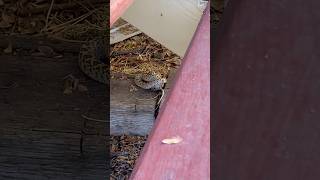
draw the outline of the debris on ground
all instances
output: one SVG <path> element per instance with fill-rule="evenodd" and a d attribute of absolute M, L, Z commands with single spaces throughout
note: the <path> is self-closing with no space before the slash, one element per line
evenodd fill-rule
<path fill-rule="evenodd" d="M 154 72 L 160 74 L 164 77 L 167 76 L 171 68 L 178 68 L 181 62 L 180 57 L 170 51 L 157 42 L 152 39 L 144 34 L 141 34 L 118 43 L 111 46 L 111 51 L 110 68 L 111 72 L 120 73 L 130 76 L 141 73 L 149 73 Z"/>
<path fill-rule="evenodd" d="M 100 0 L 85 1 L 83 0 L 61 0 L 57 1 L 29 0 L 2 0 L 3 5 L 0 5 L 1 18 L 0 21 L 0 32 L 1 34 L 38 36 L 43 35 L 50 37 L 55 37 L 64 40 L 70 40 L 85 41 L 103 35 L 107 35 L 108 31 L 107 23 L 108 13 L 107 14 L 108 3 Z"/>
<path fill-rule="evenodd" d="M 134 167 L 136 161 L 146 141 L 147 137 L 141 136 L 127 136 L 124 135 L 120 136 L 111 136 L 111 148 L 110 146 L 111 152 L 111 169 L 112 171 L 111 176 L 111 180 L 125 179 L 129 179 L 129 177 Z"/>
<path fill-rule="evenodd" d="M 71 94 L 75 91 L 83 92 L 87 92 L 88 91 L 88 87 L 81 83 L 79 79 L 74 77 L 72 74 L 69 75 L 64 78 L 64 87 L 63 94 L 67 95 Z"/>

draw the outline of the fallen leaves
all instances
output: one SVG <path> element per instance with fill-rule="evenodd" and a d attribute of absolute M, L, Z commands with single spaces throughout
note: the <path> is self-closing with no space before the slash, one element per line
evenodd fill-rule
<path fill-rule="evenodd" d="M 145 47 L 143 51 L 136 54 L 127 54 L 119 55 L 111 57 L 110 62 L 110 68 L 111 72 L 118 73 L 122 73 L 128 76 L 130 76 L 141 73 L 145 73 L 156 72 L 160 74 L 164 77 L 167 76 L 171 68 L 177 68 L 180 64 L 181 58 L 176 55 L 151 38 L 144 34 L 141 34 L 117 43 L 111 46 L 111 54 L 116 54 L 120 52 L 130 51 L 137 48 Z"/>
<path fill-rule="evenodd" d="M 47 46 L 39 46 L 38 48 L 38 52 L 33 53 L 32 55 L 35 56 L 49 57 L 56 58 L 60 58 L 64 57 L 62 55 L 55 52 L 51 47 Z"/>
<path fill-rule="evenodd" d="M 161 142 L 165 144 L 177 144 L 181 142 L 182 142 L 183 139 L 181 137 L 177 136 L 169 138 L 166 139 L 163 139 Z"/>
<path fill-rule="evenodd" d="M 2 20 L 7 22 L 10 23 L 14 23 L 16 19 L 15 15 L 13 14 L 8 14 L 4 12 L 2 14 Z"/>
<path fill-rule="evenodd" d="M 11 13 L 3 11 L 1 15 L 0 28 L 10 28 L 12 25 L 16 20 L 16 16 L 11 12 Z"/>
<path fill-rule="evenodd" d="M 64 86 L 63 94 L 68 95 L 72 94 L 74 92 L 72 91 L 87 92 L 88 90 L 87 86 L 84 85 L 79 83 L 79 79 L 75 78 L 73 75 L 69 75 L 65 77 Z"/>
<path fill-rule="evenodd" d="M 13 51 L 12 43 L 13 42 L 9 41 L 8 47 L 2 51 L 6 54 L 11 54 Z"/>
<path fill-rule="evenodd" d="M 111 146 L 110 148 L 111 154 L 111 175 L 115 180 L 120 179 L 128 179 L 128 178 L 132 171 L 134 167 L 135 163 L 139 156 L 140 152 L 142 149 L 146 141 L 147 137 L 141 136 L 131 136 L 123 135 L 121 136 L 111 136 L 110 142 Z"/>
<path fill-rule="evenodd" d="M 4 20 L 0 21 L 0 28 L 8 28 L 12 26 L 11 24 L 6 21 L 2 21 Z"/>
<path fill-rule="evenodd" d="M 1 33 L 10 34 L 46 35 L 48 35 L 63 38 L 69 40 L 80 40 L 84 41 L 90 39 L 107 32 L 106 19 L 107 19 L 106 4 L 99 0 L 92 1 L 88 2 L 84 0 L 78 1 L 60 0 L 54 2 L 50 0 L 0 0 L 0 27 Z"/>

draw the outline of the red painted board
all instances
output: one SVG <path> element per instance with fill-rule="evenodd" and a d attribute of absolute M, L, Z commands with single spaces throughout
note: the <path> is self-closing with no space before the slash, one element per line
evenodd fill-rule
<path fill-rule="evenodd" d="M 180 68 L 176 76 L 174 84 L 162 108 L 159 113 L 155 126 L 151 133 L 140 157 L 131 176 L 131 180 L 183 180 L 206 180 L 210 179 L 210 21 L 209 8 L 207 8 L 200 22 L 196 32 Z M 175 144 L 162 144 L 161 140 L 176 136 L 182 137 L 182 142 Z"/>
<path fill-rule="evenodd" d="M 213 152 L 214 156 L 213 167 L 214 180 L 320 180 L 320 67 L 320 0 L 303 1 L 295 0 L 230 0 L 224 12 L 222 22 L 217 35 L 216 47 L 213 58 L 215 62 L 213 69 L 213 107 L 214 111 L 213 116 Z"/>
<path fill-rule="evenodd" d="M 135 0 L 110 0 L 110 27 L 112 26 L 115 21 L 116 23 L 116 21 L 126 10 L 132 3 Z"/>

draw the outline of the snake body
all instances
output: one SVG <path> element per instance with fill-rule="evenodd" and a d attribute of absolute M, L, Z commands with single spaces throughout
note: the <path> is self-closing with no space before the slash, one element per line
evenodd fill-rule
<path fill-rule="evenodd" d="M 166 82 L 166 79 L 164 78 L 159 77 L 154 73 L 150 74 L 140 74 L 136 75 L 134 81 L 136 85 L 144 89 L 148 89 L 154 91 L 156 91 L 161 90 Z"/>
<path fill-rule="evenodd" d="M 80 50 L 78 63 L 80 68 L 82 72 L 91 78 L 101 83 L 106 84 L 109 82 L 107 77 L 108 73 L 107 55 L 104 46 L 103 42 L 98 40 L 99 41 L 91 41 L 85 44 L 83 44 Z M 148 74 L 140 74 L 136 75 L 134 79 L 134 83 L 139 87 L 145 89 L 156 91 L 161 90 L 166 82 L 166 78 L 162 78 L 158 75 L 154 73 Z"/>
<path fill-rule="evenodd" d="M 101 50 L 100 44 L 96 41 L 91 41 L 93 42 L 88 42 L 87 44 L 83 44 L 80 50 L 78 63 L 81 70 L 83 72 L 88 76 L 93 79 L 101 83 L 106 84 L 108 83 L 107 78 L 108 71 L 108 67 L 107 63 L 102 61 L 106 61 L 106 57 L 107 57 Z"/>

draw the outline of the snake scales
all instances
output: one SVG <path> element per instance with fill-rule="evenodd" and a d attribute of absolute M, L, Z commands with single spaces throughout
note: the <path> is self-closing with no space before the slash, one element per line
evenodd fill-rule
<path fill-rule="evenodd" d="M 88 76 L 93 79 L 101 83 L 108 84 L 108 71 L 107 58 L 107 54 L 105 50 L 103 42 L 98 40 L 99 41 L 91 41 L 83 45 L 80 50 L 79 57 L 79 66 L 81 70 Z M 166 82 L 166 79 L 161 77 L 155 73 L 149 74 L 140 74 L 136 75 L 134 79 L 134 83 L 139 87 L 144 89 L 148 89 L 154 91 L 162 90 L 163 87 Z"/>

